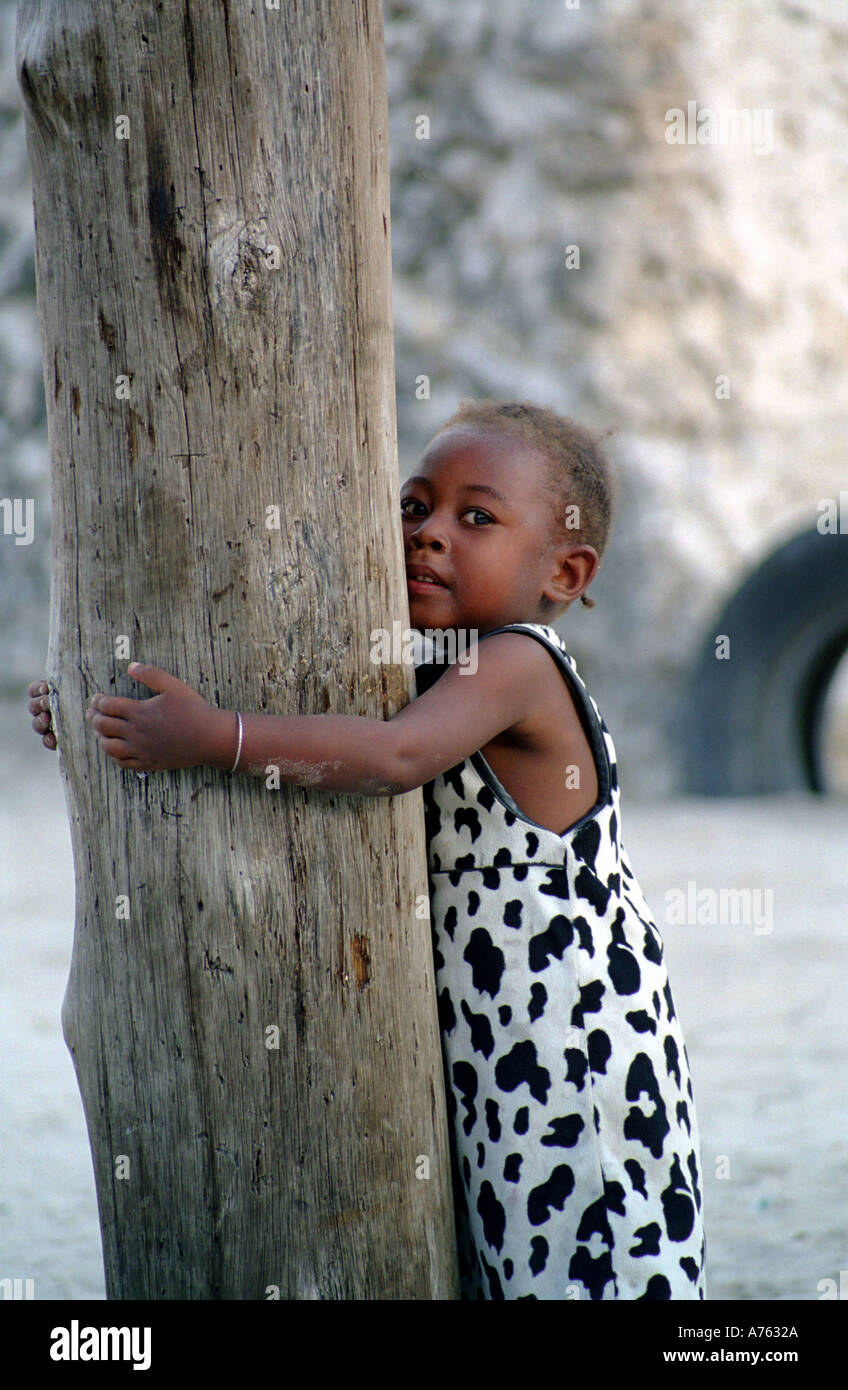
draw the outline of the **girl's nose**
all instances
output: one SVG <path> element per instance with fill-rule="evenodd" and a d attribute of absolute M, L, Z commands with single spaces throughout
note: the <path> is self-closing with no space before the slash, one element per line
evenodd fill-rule
<path fill-rule="evenodd" d="M 422 520 L 418 528 L 413 531 L 412 538 L 421 545 L 437 550 L 444 550 L 447 544 L 443 529 L 432 515 Z"/>

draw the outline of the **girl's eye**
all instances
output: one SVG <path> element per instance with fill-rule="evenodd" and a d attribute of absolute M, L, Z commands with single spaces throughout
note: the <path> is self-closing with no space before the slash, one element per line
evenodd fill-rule
<path fill-rule="evenodd" d="M 426 512 L 426 505 L 419 499 L 412 497 L 401 498 L 400 506 L 402 515 L 409 518 L 421 515 L 422 512 Z M 493 518 L 480 508 L 469 508 L 462 515 L 471 515 L 483 517 L 485 523 L 493 522 Z M 481 529 L 481 525 L 475 522 L 472 529 Z M 421 508 L 421 512 L 416 512 L 411 508 Z"/>

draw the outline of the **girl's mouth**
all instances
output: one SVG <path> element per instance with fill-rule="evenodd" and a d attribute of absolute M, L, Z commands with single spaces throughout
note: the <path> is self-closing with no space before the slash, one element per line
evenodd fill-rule
<path fill-rule="evenodd" d="M 435 591 L 445 591 L 447 586 L 441 582 L 434 579 L 420 576 L 409 576 L 407 579 L 407 586 L 409 594 L 416 594 L 429 593 Z"/>

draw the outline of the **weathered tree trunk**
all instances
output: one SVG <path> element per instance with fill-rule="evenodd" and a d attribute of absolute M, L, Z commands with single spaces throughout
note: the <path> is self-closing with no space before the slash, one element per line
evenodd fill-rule
<path fill-rule="evenodd" d="M 19 76 L 26 99 L 35 193 L 38 286 L 53 474 L 52 618 L 48 670 L 77 874 L 76 933 L 63 1019 L 84 1102 L 94 1162 L 110 1298 L 446 1298 L 457 1297 L 443 1085 L 432 975 L 420 793 L 388 800 L 332 795 L 199 769 L 138 777 L 105 757 L 82 715 L 94 691 L 148 696 L 126 673 L 127 658 L 165 667 L 226 708 L 279 713 L 350 713 L 389 718 L 411 697 L 411 667 L 371 665 L 369 632 L 407 618 L 396 486 L 386 98 L 379 0 L 156 5 L 135 0 L 21 0 L 18 33 Z"/>

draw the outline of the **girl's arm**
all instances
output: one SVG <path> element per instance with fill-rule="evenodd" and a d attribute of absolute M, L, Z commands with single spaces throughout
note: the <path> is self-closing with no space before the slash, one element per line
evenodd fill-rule
<path fill-rule="evenodd" d="M 414 789 L 459 762 L 500 733 L 532 715 L 551 660 L 541 644 L 515 633 L 500 633 L 479 642 L 476 671 L 455 664 L 434 685 L 388 721 L 344 715 L 286 716 L 243 713 L 243 738 L 238 770 L 258 777 L 277 767 L 281 781 L 346 793 L 393 795 Z M 105 752 L 123 767 L 146 772 L 206 764 L 229 772 L 235 760 L 238 728 L 236 712 L 211 708 L 199 693 L 160 668 L 130 664 L 129 674 L 160 694 L 143 701 L 95 694 L 86 713 Z"/>

